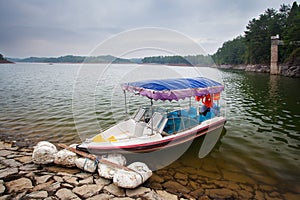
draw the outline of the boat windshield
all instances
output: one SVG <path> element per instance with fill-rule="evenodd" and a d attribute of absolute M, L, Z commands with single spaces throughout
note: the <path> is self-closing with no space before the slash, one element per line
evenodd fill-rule
<path fill-rule="evenodd" d="M 136 119 L 141 113 L 143 114 L 139 119 L 138 121 L 148 123 L 152 116 L 156 113 L 160 113 L 163 117 L 157 123 L 157 127 L 161 127 L 163 131 L 162 130 L 162 134 L 165 135 L 175 134 L 178 132 L 194 127 L 207 120 L 211 119 L 215 117 L 220 116 L 220 107 L 214 103 L 212 107 L 204 111 L 202 109 L 205 105 L 198 107 L 192 106 L 187 108 L 183 108 L 170 110 L 160 107 L 156 106 L 144 106 L 140 107 L 136 113 L 131 118 Z"/>

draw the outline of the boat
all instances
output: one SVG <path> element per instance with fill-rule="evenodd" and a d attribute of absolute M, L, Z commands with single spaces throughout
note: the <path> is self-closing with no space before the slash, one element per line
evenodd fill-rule
<path fill-rule="evenodd" d="M 220 111 L 220 93 L 224 90 L 224 86 L 220 83 L 205 77 L 196 77 L 192 78 L 179 78 L 155 80 L 149 80 L 125 83 L 120 85 L 125 95 L 125 109 L 127 113 L 126 95 L 128 92 L 145 97 L 150 98 L 150 105 L 146 106 L 140 106 L 134 114 L 104 131 L 99 133 L 92 137 L 87 139 L 81 144 L 76 147 L 79 150 L 89 152 L 94 154 L 113 153 L 130 153 L 151 152 L 179 145 L 195 139 L 203 135 L 207 135 L 217 129 L 222 130 L 226 121 L 225 117 L 221 116 Z M 174 108 L 168 109 L 153 105 L 157 101 L 179 101 L 182 100 L 189 100 L 189 105 L 185 108 Z M 193 106 L 196 102 L 197 106 Z"/>

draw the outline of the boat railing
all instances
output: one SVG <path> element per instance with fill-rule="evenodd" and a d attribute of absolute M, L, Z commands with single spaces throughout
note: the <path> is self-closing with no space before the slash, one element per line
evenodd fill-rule
<path fill-rule="evenodd" d="M 189 129 L 198 125 L 202 122 L 212 118 L 219 115 L 213 113 L 213 109 L 212 109 L 204 115 L 200 114 L 197 108 L 192 106 L 184 109 L 184 108 L 176 110 L 171 111 L 165 108 L 153 106 L 151 107 L 141 106 L 132 117 L 136 122 L 142 122 L 147 123 L 147 127 L 159 133 L 166 134 L 174 134 L 181 131 Z"/>
<path fill-rule="evenodd" d="M 168 120 L 165 126 L 163 131 L 167 133 L 168 134 L 174 134 L 181 131 L 192 128 L 193 127 L 199 125 L 199 122 L 197 118 L 192 118 L 189 116 L 170 116 L 167 118 Z"/>

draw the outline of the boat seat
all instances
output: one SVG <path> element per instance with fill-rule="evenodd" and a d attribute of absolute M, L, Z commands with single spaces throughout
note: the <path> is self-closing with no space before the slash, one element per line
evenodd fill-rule
<path fill-rule="evenodd" d="M 133 120 L 137 122 L 141 120 L 141 119 L 144 115 L 146 111 L 144 108 L 140 107 L 135 113 L 133 117 Z"/>
<path fill-rule="evenodd" d="M 167 123 L 168 119 L 169 118 L 164 118 L 160 124 L 160 125 L 157 131 L 158 131 L 158 133 L 162 134 L 165 127 Z"/>
<path fill-rule="evenodd" d="M 146 127 L 146 123 L 144 122 L 139 122 L 135 124 L 134 131 L 134 135 L 132 136 L 136 137 L 139 137 L 143 135 L 144 129 Z"/>
<path fill-rule="evenodd" d="M 161 113 L 155 112 L 154 113 L 150 119 L 147 125 L 147 127 L 152 128 L 154 129 L 152 130 L 157 130 L 160 123 L 163 118 L 163 115 Z"/>
<path fill-rule="evenodd" d="M 154 131 L 156 132 L 160 131 L 158 129 L 162 126 L 158 126 L 160 125 L 163 118 L 163 115 L 161 113 L 155 112 L 154 113 L 147 124 L 145 129 L 144 130 L 143 135 L 152 135 Z"/>

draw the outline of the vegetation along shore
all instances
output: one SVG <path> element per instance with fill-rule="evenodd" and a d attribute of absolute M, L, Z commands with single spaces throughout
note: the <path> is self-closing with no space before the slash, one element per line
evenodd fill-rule
<path fill-rule="evenodd" d="M 222 68 L 243 69 L 247 71 L 268 72 L 270 64 L 271 54 L 271 36 L 279 35 L 280 39 L 279 52 L 279 64 L 281 67 L 281 75 L 295 77 L 300 77 L 300 36 L 299 32 L 300 28 L 300 6 L 295 1 L 292 6 L 282 4 L 279 10 L 272 9 L 268 9 L 256 19 L 250 20 L 243 35 L 239 36 L 232 40 L 225 42 L 217 51 L 213 56 L 215 63 Z"/>
<path fill-rule="evenodd" d="M 3 63 L 3 64 L 8 63 L 12 63 L 14 62 L 8 61 L 8 60 L 4 58 L 2 54 L 0 54 L 0 64 Z"/>

